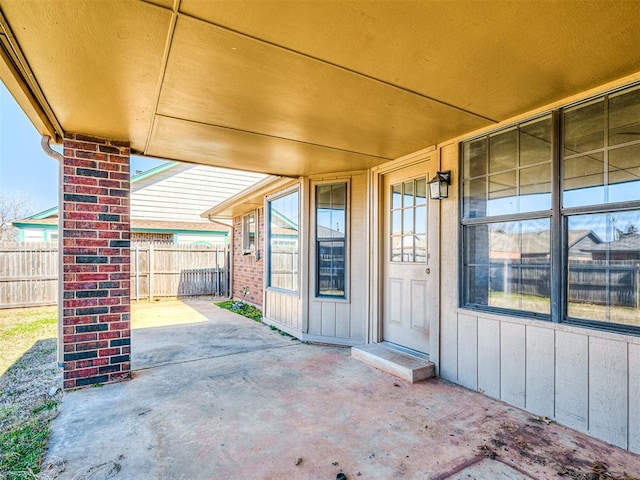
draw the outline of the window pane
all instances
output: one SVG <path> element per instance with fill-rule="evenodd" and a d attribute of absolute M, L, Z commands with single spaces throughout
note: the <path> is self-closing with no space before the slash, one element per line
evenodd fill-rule
<path fill-rule="evenodd" d="M 346 183 L 320 185 L 316 185 L 316 213 L 317 223 L 316 227 L 317 243 L 316 253 L 317 257 L 317 295 L 324 296 L 336 296 L 343 297 L 345 293 L 345 267 L 346 263 L 345 250 L 346 214 Z"/>
<path fill-rule="evenodd" d="M 463 144 L 463 170 L 465 174 L 463 181 L 463 214 L 466 219 L 548 210 L 551 206 L 551 183 L 552 127 L 551 114 L 544 117 L 486 137 L 489 144 L 489 174 L 469 178 L 474 169 L 470 162 L 474 159 L 467 156 L 475 154 L 471 144 L 476 145 L 478 140 Z M 479 148 L 484 144 L 478 142 Z"/>
<path fill-rule="evenodd" d="M 402 262 L 414 262 L 414 235 L 404 235 L 402 238 Z"/>
<path fill-rule="evenodd" d="M 405 207 L 409 207 L 414 205 L 413 190 L 413 185 L 414 187 L 413 181 L 408 181 L 410 182 L 405 182 L 403 185 L 404 191 L 404 195 L 403 206 Z"/>
<path fill-rule="evenodd" d="M 550 219 L 545 219 L 494 223 L 486 225 L 468 226 L 464 228 L 465 255 L 464 261 L 466 293 L 465 302 L 469 304 L 482 305 L 531 312 L 546 315 L 550 314 Z"/>
<path fill-rule="evenodd" d="M 414 209 L 410 208 L 406 208 L 408 209 L 403 210 L 403 229 L 402 234 L 409 234 L 414 232 L 413 215 Z"/>
<path fill-rule="evenodd" d="M 604 154 L 600 152 L 582 156 L 580 156 L 569 159 L 564 162 L 563 206 L 568 207 L 605 203 L 604 188 Z"/>
<path fill-rule="evenodd" d="M 464 156 L 465 160 L 464 167 L 464 177 L 468 178 L 486 175 L 487 171 L 487 142 L 486 138 L 482 138 L 464 144 Z"/>
<path fill-rule="evenodd" d="M 417 207 L 415 210 L 415 234 L 423 234 L 427 232 L 427 214 L 426 207 Z"/>
<path fill-rule="evenodd" d="M 402 262 L 402 243 L 403 237 L 399 236 L 392 236 L 391 239 L 391 256 L 390 260 L 393 262 Z"/>
<path fill-rule="evenodd" d="M 415 256 L 414 258 L 415 262 L 427 263 L 427 238 L 426 234 L 415 235 L 414 242 L 415 240 Z"/>
<path fill-rule="evenodd" d="M 503 174 L 493 175 L 489 176 L 489 200 L 487 206 L 487 215 L 500 215 L 518 212 L 518 200 L 516 192 L 516 172 L 512 171 Z"/>
<path fill-rule="evenodd" d="M 517 142 L 517 130 L 514 129 L 489 136 L 489 172 L 493 173 L 517 167 L 517 152 L 516 148 Z"/>
<path fill-rule="evenodd" d="M 633 141 L 640 141 L 640 88 L 610 96 L 609 103 L 609 145 L 616 145 L 626 143 Z"/>
<path fill-rule="evenodd" d="M 542 119 L 523 125 L 519 128 L 520 134 L 520 166 L 543 162 L 550 162 L 552 157 L 552 125 L 551 116 L 547 116 Z"/>
<path fill-rule="evenodd" d="M 269 202 L 269 236 L 270 240 L 269 247 L 269 286 L 298 292 L 298 256 L 299 234 L 298 228 L 299 224 L 299 192 L 296 191 Z"/>
<path fill-rule="evenodd" d="M 344 297 L 345 293 L 345 243 L 343 239 L 340 241 L 319 241 L 317 246 L 318 256 L 318 295 L 325 296 L 335 296 Z"/>
<path fill-rule="evenodd" d="M 464 182 L 463 188 L 464 202 L 464 218 L 476 218 L 485 217 L 487 213 L 487 198 L 486 185 L 487 181 L 486 177 L 480 177 L 482 178 Z"/>
<path fill-rule="evenodd" d="M 402 207 L 402 184 L 392 185 L 392 207 L 393 209 L 397 209 Z"/>
<path fill-rule="evenodd" d="M 427 191 L 426 182 L 426 178 L 422 178 L 415 181 L 416 198 L 415 202 L 417 206 L 426 204 L 426 197 Z"/>
<path fill-rule="evenodd" d="M 638 297 L 640 276 L 640 210 L 632 211 L 573 216 L 568 219 L 568 300 L 567 312 L 569 317 L 588 320 L 640 326 L 640 301 Z"/>
<path fill-rule="evenodd" d="M 316 186 L 316 202 L 317 234 L 318 238 L 341 238 L 345 236 L 346 208 L 346 184 L 335 184 L 333 185 L 320 185 Z"/>
<path fill-rule="evenodd" d="M 569 156 L 584 152 L 590 151 L 604 147 L 604 100 L 602 99 L 564 111 L 564 155 Z"/>
<path fill-rule="evenodd" d="M 397 211 L 393 211 L 391 217 L 391 229 L 392 235 L 400 235 L 402 232 L 402 212 L 403 211 L 399 210 Z"/>
<path fill-rule="evenodd" d="M 609 151 L 609 174 L 608 201 L 612 203 L 617 202 L 640 200 L 640 142 L 639 144 L 613 149 Z"/>

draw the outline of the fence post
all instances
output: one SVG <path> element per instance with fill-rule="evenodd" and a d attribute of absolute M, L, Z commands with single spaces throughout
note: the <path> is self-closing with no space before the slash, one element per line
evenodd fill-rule
<path fill-rule="evenodd" d="M 149 246 L 148 264 L 149 274 L 148 287 L 149 291 L 148 294 L 150 302 L 153 298 L 154 273 L 154 250 L 153 243 L 150 241 Z"/>
<path fill-rule="evenodd" d="M 219 253 L 218 246 L 216 243 L 215 250 L 215 273 L 216 277 L 215 288 L 215 292 L 216 296 L 219 296 L 220 292 L 220 277 L 219 266 L 218 255 Z"/>
<path fill-rule="evenodd" d="M 139 245 L 140 244 L 136 243 L 135 248 L 134 264 L 135 274 L 135 298 L 137 303 L 139 300 L 139 296 L 140 290 L 139 292 L 140 274 L 139 269 L 140 261 L 139 256 L 140 254 Z"/>

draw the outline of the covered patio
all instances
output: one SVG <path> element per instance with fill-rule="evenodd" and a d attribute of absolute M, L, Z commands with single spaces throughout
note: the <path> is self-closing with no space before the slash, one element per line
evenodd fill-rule
<path fill-rule="evenodd" d="M 640 473 L 640 457 L 482 395 L 438 379 L 411 385 L 352 358 L 346 348 L 303 344 L 255 322 L 214 306 L 210 301 L 199 300 L 161 307 L 180 323 L 132 331 L 137 347 L 133 354 L 134 381 L 68 393 L 54 423 L 44 472 L 59 480 L 122 478 L 189 479 L 204 478 L 333 479 L 342 471 L 350 479 L 412 478 L 441 479 L 494 478 L 529 479 L 556 479 L 561 472 L 571 479 L 603 468 L 617 478 Z"/>

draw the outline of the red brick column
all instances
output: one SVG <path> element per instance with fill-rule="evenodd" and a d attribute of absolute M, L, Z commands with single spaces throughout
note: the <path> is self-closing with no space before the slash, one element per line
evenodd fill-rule
<path fill-rule="evenodd" d="M 260 307 L 263 305 L 263 278 L 264 262 L 263 258 L 265 253 L 264 216 L 263 209 L 259 209 L 257 222 L 258 228 L 256 249 L 259 256 L 247 255 L 243 255 L 242 248 L 242 216 L 235 217 L 233 220 L 233 274 L 232 297 L 238 300 L 243 298 L 243 288 L 247 286 L 249 291 L 245 298 L 246 301 Z"/>
<path fill-rule="evenodd" d="M 62 248 L 64 270 L 62 299 L 63 305 L 64 389 L 73 389 L 95 384 L 110 383 L 130 378 L 130 228 L 129 207 L 130 177 L 129 173 L 130 151 L 128 142 L 116 141 L 69 133 L 64 140 L 64 160 L 63 201 L 60 219 L 63 223 Z"/>

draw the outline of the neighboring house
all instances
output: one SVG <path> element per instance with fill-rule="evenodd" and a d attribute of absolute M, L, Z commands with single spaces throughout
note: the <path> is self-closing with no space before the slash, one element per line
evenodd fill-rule
<path fill-rule="evenodd" d="M 204 208 L 221 202 L 264 177 L 262 174 L 237 171 L 221 168 L 173 162 L 166 162 L 156 167 L 132 176 L 130 201 L 131 207 L 131 240 L 135 242 L 144 242 L 209 245 L 226 243 L 230 226 L 223 223 L 213 224 L 201 218 L 200 214 Z M 19 230 L 19 242 L 54 242 L 58 240 L 58 207 L 54 207 L 13 223 Z"/>

